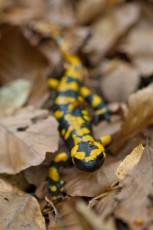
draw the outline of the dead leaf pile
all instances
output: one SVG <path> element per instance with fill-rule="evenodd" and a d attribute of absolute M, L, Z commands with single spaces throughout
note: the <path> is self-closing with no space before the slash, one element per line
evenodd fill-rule
<path fill-rule="evenodd" d="M 45 230 L 60 229 L 83 230 L 151 230 L 153 226 L 153 156 L 153 63 L 153 1 L 103 0 L 81 0 L 77 1 L 63 0 L 36 0 L 30 1 L 26 0 L 8 1 L 0 0 L 0 7 L 0 133 L 0 229 L 8 230 L 14 229 L 19 230 L 24 229 Z M 50 201 L 50 196 L 47 190 L 48 178 L 48 170 L 50 163 L 58 152 L 67 150 L 66 144 L 59 138 L 58 123 L 52 115 L 53 111 L 52 105 L 56 94 L 47 85 L 47 78 L 52 77 L 60 79 L 66 67 L 59 48 L 51 38 L 52 30 L 59 30 L 67 43 L 70 52 L 79 55 L 85 67 L 85 77 L 84 81 L 94 92 L 98 92 L 103 98 L 110 110 L 110 121 L 101 121 L 97 126 L 93 125 L 95 139 L 105 135 L 112 135 L 112 142 L 106 149 L 107 157 L 103 167 L 93 173 L 81 172 L 70 164 L 60 169 L 67 193 L 54 202 Z"/>

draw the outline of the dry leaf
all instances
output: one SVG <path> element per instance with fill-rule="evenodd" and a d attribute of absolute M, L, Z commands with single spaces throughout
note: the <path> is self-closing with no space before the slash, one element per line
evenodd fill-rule
<path fill-rule="evenodd" d="M 76 6 L 76 14 L 77 22 L 80 24 L 84 24 L 89 23 L 100 15 L 104 9 L 106 2 L 106 0 L 98 0 L 94 1 L 90 0 L 82 0 L 84 1 L 79 1 L 78 5 L 77 3 Z"/>
<path fill-rule="evenodd" d="M 113 158 L 109 156 L 108 156 L 104 165 L 98 170 L 92 173 L 87 172 L 83 172 L 75 168 L 72 168 L 73 172 L 70 171 L 67 175 L 63 177 L 67 183 L 66 182 L 66 187 L 65 185 L 68 194 L 72 196 L 82 196 L 91 197 L 96 196 L 100 194 L 108 188 L 116 179 L 114 173 L 119 163 L 120 162 L 114 162 Z"/>
<path fill-rule="evenodd" d="M 18 109 L 23 106 L 26 102 L 28 98 L 31 91 L 31 85 L 30 81 L 23 79 L 20 79 L 16 80 L 7 85 L 0 88 L 0 117 L 11 115 Z"/>
<path fill-rule="evenodd" d="M 17 230 L 23 230 L 27 229 L 38 230 L 45 230 L 46 228 L 44 219 L 41 213 L 39 205 L 35 198 L 31 196 L 26 194 L 22 196 L 11 192 L 0 192 L 0 204 L 1 202 L 0 211 L 0 221 L 1 229 L 8 230 L 16 229 Z"/>
<path fill-rule="evenodd" d="M 8 192 L 13 193 L 15 193 L 19 195 L 23 195 L 26 194 L 17 187 L 11 184 L 5 180 L 4 179 L 0 179 L 0 193 Z"/>
<path fill-rule="evenodd" d="M 115 173 L 115 174 L 119 180 L 123 180 L 129 172 L 131 170 L 137 165 L 140 160 L 143 153 L 144 147 L 141 145 L 140 145 L 135 148 L 134 149 L 120 164 Z"/>
<path fill-rule="evenodd" d="M 37 79 L 38 81 L 38 76 L 42 75 L 45 78 L 48 67 L 48 63 L 44 56 L 35 48 L 31 46 L 28 42 L 24 37 L 19 27 L 14 27 L 6 26 L 8 27 L 4 27 L 3 31 L 1 31 L 0 48 L 0 56 L 4 58 L 0 58 L 0 83 L 6 83 L 14 80 L 18 78 L 22 78 L 30 80 L 34 85 Z"/>
<path fill-rule="evenodd" d="M 153 67 L 152 63 L 153 55 L 153 47 L 152 43 L 153 37 L 153 30 L 152 25 L 148 27 L 140 24 L 140 26 L 134 27 L 131 32 L 130 32 L 126 38 L 124 43 L 120 48 L 121 51 L 127 53 L 127 54 L 131 59 L 133 63 L 142 76 L 149 76 L 153 74 Z"/>
<path fill-rule="evenodd" d="M 128 98 L 138 87 L 140 83 L 140 77 L 136 69 L 135 69 L 129 64 L 121 60 L 117 59 L 113 59 L 113 60 L 105 62 L 106 63 L 102 64 L 101 71 L 103 78 L 102 76 L 101 83 L 101 87 L 104 97 L 110 102 L 126 102 Z"/>
<path fill-rule="evenodd" d="M 30 1 L 26 0 L 20 0 L 16 1 L 6 0 L 7 4 L 3 5 L 3 7 L 1 11 L 0 20 L 1 22 L 6 23 L 18 25 L 21 25 L 31 20 L 43 17 L 46 11 L 45 10 L 46 8 L 43 2 L 43 0 L 34 0 Z"/>
<path fill-rule="evenodd" d="M 114 137 L 113 146 L 112 144 L 111 150 L 112 152 L 117 153 L 119 149 L 123 146 L 124 142 L 129 139 L 136 134 L 141 131 L 153 122 L 152 117 L 153 119 L 153 96 L 152 98 L 153 92 L 153 85 L 148 86 L 148 87 L 138 91 L 134 94 L 133 94 L 129 97 L 127 113 L 126 114 L 122 124 L 121 129 L 118 134 Z"/>
<path fill-rule="evenodd" d="M 110 135 L 112 136 L 117 132 L 120 130 L 121 123 L 121 119 L 120 116 L 115 115 L 111 115 L 111 122 L 103 121 L 101 121 L 98 125 L 94 125 L 93 128 L 95 138 L 97 139 L 101 137 L 106 135 Z"/>
<path fill-rule="evenodd" d="M 24 175 L 26 179 L 28 182 L 28 183 L 36 185 L 38 185 L 45 180 L 48 175 L 48 167 L 45 165 L 38 165 L 40 166 L 31 167 L 27 169 L 24 171 Z"/>
<path fill-rule="evenodd" d="M 152 223 L 153 219 L 153 212 L 152 199 L 153 185 L 152 181 L 153 175 L 153 155 L 152 157 L 153 149 L 153 144 L 152 140 L 150 144 L 146 146 L 140 161 L 139 162 L 133 169 L 128 172 L 128 174 L 122 181 L 123 188 L 121 192 L 117 197 L 119 202 L 117 207 L 115 211 L 115 217 L 119 218 L 121 220 L 128 225 L 130 229 L 148 229 L 149 225 Z"/>
<path fill-rule="evenodd" d="M 109 226 L 108 226 L 101 221 L 99 217 L 97 217 L 93 211 L 87 207 L 87 205 L 82 201 L 77 199 L 71 198 L 70 200 L 66 200 L 62 202 L 59 203 L 56 207 L 58 214 L 58 218 L 56 222 L 61 226 L 64 227 L 69 230 L 89 230 L 87 229 L 96 230 L 110 230 Z M 47 230 L 51 230 L 52 228 L 51 222 L 50 224 L 50 228 Z"/>
<path fill-rule="evenodd" d="M 84 52 L 87 53 L 90 60 L 94 64 L 101 60 L 102 57 L 111 50 L 120 37 L 124 35 L 131 26 L 139 19 L 140 11 L 139 7 L 137 4 L 133 3 L 128 3 L 130 4 L 124 4 L 113 9 L 109 11 L 99 19 L 96 23 L 92 25 L 93 35 L 92 37 L 84 48 Z"/>
<path fill-rule="evenodd" d="M 31 166 L 39 165 L 45 158 L 46 152 L 53 152 L 57 150 L 59 137 L 58 136 L 57 126 L 58 126 L 56 121 L 53 117 L 49 116 L 48 112 L 44 110 L 36 110 L 32 107 L 23 110 L 15 116 L 6 118 L 0 120 L 0 136 L 1 134 L 0 141 L 0 172 L 3 173 L 14 174 L 19 172 Z"/>

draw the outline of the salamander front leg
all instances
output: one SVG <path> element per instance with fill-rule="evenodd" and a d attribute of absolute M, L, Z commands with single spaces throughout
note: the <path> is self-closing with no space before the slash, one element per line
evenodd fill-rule
<path fill-rule="evenodd" d="M 51 163 L 49 170 L 49 181 L 48 188 L 50 195 L 51 193 L 51 198 L 52 200 L 56 200 L 58 195 L 62 193 L 65 193 L 64 185 L 64 181 L 62 180 L 60 175 L 59 168 L 63 165 L 69 160 L 70 160 L 70 154 L 65 152 L 62 152 L 57 155 Z"/>
<path fill-rule="evenodd" d="M 57 89 L 59 82 L 60 81 L 55 78 L 49 78 L 48 81 L 48 85 L 50 89 L 55 90 Z"/>
<path fill-rule="evenodd" d="M 111 142 L 112 141 L 112 137 L 109 135 L 105 135 L 107 136 L 103 136 L 98 139 L 98 140 L 104 147 L 108 146 Z"/>
<path fill-rule="evenodd" d="M 101 119 L 105 119 L 109 121 L 110 120 L 109 111 L 109 110 L 105 104 L 102 98 L 98 95 L 93 93 L 88 87 L 84 86 L 82 86 L 80 90 L 80 93 L 82 97 L 84 97 L 85 100 L 91 105 L 94 110 L 94 114 L 93 121 L 96 125 Z"/>

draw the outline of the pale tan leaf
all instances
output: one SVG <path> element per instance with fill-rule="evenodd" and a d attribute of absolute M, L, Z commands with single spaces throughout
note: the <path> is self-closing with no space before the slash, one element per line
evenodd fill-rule
<path fill-rule="evenodd" d="M 26 194 L 22 191 L 17 187 L 11 184 L 7 181 L 3 179 L 0 179 L 0 193 L 3 192 L 8 192 L 15 193 L 19 195 L 21 195 Z"/>
<path fill-rule="evenodd" d="M 44 110 L 37 110 L 31 107 L 30 107 L 17 114 L 13 117 L 10 117 L 0 120 L 0 170 L 1 173 L 5 173 L 14 174 L 31 166 L 39 165 L 45 158 L 46 152 L 53 152 L 57 150 L 58 144 L 58 138 L 57 123 L 55 119 L 49 115 L 48 111 Z"/>
<path fill-rule="evenodd" d="M 28 98 L 31 91 L 31 85 L 30 81 L 23 79 L 19 79 L 17 80 L 16 80 L 7 85 L 0 88 L 0 117 L 11 115 L 18 109 L 24 105 Z"/>
<path fill-rule="evenodd" d="M 151 224 L 153 220 L 153 214 L 152 197 L 153 185 L 152 181 L 153 175 L 153 149 L 152 140 L 149 145 L 146 146 L 144 151 L 140 160 L 133 169 L 128 172 L 128 173 L 121 182 L 121 184 L 123 187 L 121 191 L 117 196 L 118 204 L 114 212 L 114 215 L 128 225 L 130 229 L 134 230 L 135 229 L 148 229 Z"/>
<path fill-rule="evenodd" d="M 101 83 L 101 89 L 107 101 L 112 102 L 127 102 L 128 98 L 138 87 L 140 83 L 140 77 L 138 71 L 129 64 L 119 59 L 113 59 L 113 60 L 105 62 L 101 67 L 101 73 L 103 77 L 102 76 Z"/>
<path fill-rule="evenodd" d="M 141 145 L 140 145 L 135 148 L 134 149 L 120 164 L 115 173 L 115 174 L 119 180 L 123 180 L 129 172 L 129 171 L 133 169 L 133 166 L 134 168 L 136 164 L 137 165 L 140 160 L 144 150 L 144 147 Z"/>
<path fill-rule="evenodd" d="M 138 4 L 132 3 L 128 3 L 130 4 L 124 4 L 117 7 L 115 7 L 107 12 L 99 19 L 93 24 L 91 28 L 93 32 L 93 35 L 83 50 L 88 56 L 91 62 L 95 64 L 96 63 L 101 60 L 101 58 L 105 56 L 113 47 L 121 36 L 123 36 L 130 27 L 139 19 L 140 13 L 140 9 Z"/>
<path fill-rule="evenodd" d="M 35 198 L 31 196 L 26 194 L 22 196 L 11 192 L 0 192 L 0 204 L 1 202 L 0 209 L 0 221 L 1 229 L 8 230 L 16 229 L 17 230 L 23 230 L 27 229 L 38 230 L 45 230 L 46 228 L 44 219 L 41 213 L 39 205 Z"/>
<path fill-rule="evenodd" d="M 75 168 L 72 168 L 73 172 L 71 171 L 66 175 L 63 177 L 67 183 L 66 184 L 65 186 L 68 194 L 72 196 L 82 196 L 91 197 L 96 196 L 100 194 L 106 190 L 116 179 L 115 175 L 114 174 L 116 170 L 119 163 L 120 162 L 115 162 L 113 158 L 109 156 L 108 156 L 104 165 L 98 170 L 92 173 L 86 172 L 81 171 Z"/>
<path fill-rule="evenodd" d="M 90 22 L 95 19 L 95 18 L 101 14 L 105 6 L 106 2 L 106 0 L 98 0 L 94 1 L 90 0 L 82 0 L 84 1 L 79 1 L 78 5 L 77 3 L 76 6 L 76 17 L 79 24 L 85 24 Z"/>
<path fill-rule="evenodd" d="M 128 102 L 128 108 L 125 117 L 121 126 L 121 129 L 118 134 L 114 137 L 114 141 L 112 146 L 111 149 L 112 152 L 117 153 L 119 149 L 123 146 L 124 142 L 142 130 L 153 122 L 153 99 L 152 94 L 153 96 L 153 85 L 148 86 L 148 87 L 138 91 L 130 96 Z"/>
<path fill-rule="evenodd" d="M 128 55 L 135 66 L 139 72 L 142 76 L 148 76 L 152 74 L 153 74 L 153 67 L 152 63 L 153 55 L 153 46 L 152 42 L 153 38 L 153 32 L 152 23 L 151 21 L 151 26 L 138 25 L 138 26 L 133 28 L 132 30 L 127 36 L 124 42 L 121 46 L 120 50 L 124 52 Z"/>

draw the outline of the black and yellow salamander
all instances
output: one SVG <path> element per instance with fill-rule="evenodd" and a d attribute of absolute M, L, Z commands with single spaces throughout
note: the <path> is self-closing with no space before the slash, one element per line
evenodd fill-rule
<path fill-rule="evenodd" d="M 83 85 L 83 70 L 84 68 L 79 58 L 75 55 L 70 54 L 67 50 L 66 44 L 64 40 L 60 35 L 61 34 L 56 33 L 53 37 L 59 47 L 64 59 L 66 63 L 66 70 L 63 76 L 60 81 L 54 78 L 49 79 L 48 83 L 50 87 L 56 90 L 56 96 L 53 108 L 54 114 L 59 123 L 59 130 L 61 135 L 65 141 L 68 147 L 69 152 L 63 152 L 58 154 L 51 163 L 49 170 L 49 178 L 50 180 L 48 188 L 52 196 L 52 200 L 56 200 L 58 194 L 64 192 L 64 183 L 60 177 L 59 168 L 61 165 L 69 160 L 72 160 L 73 164 L 80 170 L 88 172 L 92 172 L 99 169 L 103 165 L 106 155 L 104 147 L 110 142 L 111 138 L 110 136 L 104 136 L 97 140 L 94 138 L 91 125 L 92 124 L 92 120 L 86 107 L 85 102 L 89 103 L 94 110 L 94 116 L 93 120 L 96 122 L 102 118 L 107 119 L 109 118 L 109 114 L 108 110 L 101 97 L 96 94 L 93 94 L 89 88 Z"/>

